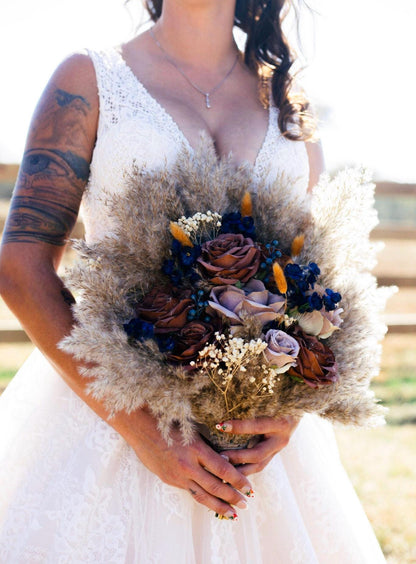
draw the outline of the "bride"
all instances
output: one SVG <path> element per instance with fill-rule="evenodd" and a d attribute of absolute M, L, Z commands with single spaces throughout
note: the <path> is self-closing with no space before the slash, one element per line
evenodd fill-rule
<path fill-rule="evenodd" d="M 199 436 L 185 448 L 177 431 L 171 447 L 162 439 L 152 415 L 145 408 L 129 414 L 122 412 L 110 419 L 103 405 L 85 392 L 85 382 L 74 359 L 57 348 L 57 344 L 72 330 L 71 297 L 56 272 L 81 206 L 88 242 L 99 241 L 112 223 L 100 201 L 103 191 L 123 191 L 123 176 L 135 161 L 152 169 L 173 162 L 182 144 L 192 151 L 198 144 L 201 130 L 207 132 L 219 156 L 231 153 L 235 163 L 250 162 L 256 175 L 272 179 L 284 172 L 290 179 L 294 191 L 303 193 L 305 205 L 324 165 L 320 145 L 312 142 L 306 102 L 290 95 L 291 54 L 281 29 L 285 0 L 160 0 L 146 3 L 155 26 L 117 48 L 72 55 L 58 67 L 47 86 L 35 111 L 3 238 L 0 259 L 0 289 L 5 302 L 16 315 L 37 348 L 1 397 L 0 477 L 0 561 L 6 563 L 118 563 L 290 563 L 375 563 L 385 561 L 369 524 L 340 463 L 330 425 L 313 416 L 221 422 L 225 432 L 259 434 L 264 438 L 255 448 L 216 454 Z M 244 55 L 238 51 L 232 31 L 235 24 L 248 35 Z"/>

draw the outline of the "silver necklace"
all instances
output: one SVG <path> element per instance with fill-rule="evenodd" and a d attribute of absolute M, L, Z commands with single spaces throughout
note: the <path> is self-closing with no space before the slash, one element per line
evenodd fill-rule
<path fill-rule="evenodd" d="M 232 66 L 225 76 L 221 80 L 214 88 L 207 92 L 198 87 L 186 74 L 169 55 L 162 46 L 156 37 L 153 31 L 153 27 L 149 30 L 153 39 L 157 45 L 164 54 L 166 58 L 177 70 L 186 80 L 191 86 L 205 97 L 206 108 L 209 109 L 211 108 L 211 104 L 210 97 L 214 92 L 220 88 L 220 87 L 231 74 L 233 71 L 238 61 L 239 53 L 238 53 Z"/>

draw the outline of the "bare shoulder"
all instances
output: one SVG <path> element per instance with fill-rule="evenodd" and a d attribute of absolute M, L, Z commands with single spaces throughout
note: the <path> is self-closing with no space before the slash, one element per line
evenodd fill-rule
<path fill-rule="evenodd" d="M 84 131 L 88 134 L 88 145 L 94 144 L 98 119 L 99 105 L 97 85 L 94 66 L 91 59 L 86 53 L 78 52 L 70 55 L 56 68 L 44 90 L 37 106 L 29 133 L 36 133 L 36 129 L 45 118 L 52 107 L 56 110 L 71 109 L 83 122 Z M 54 111 L 54 118 L 59 121 L 59 112 Z M 62 117 L 66 112 L 61 112 Z M 30 135 L 28 141 L 30 142 Z"/>
<path fill-rule="evenodd" d="M 66 57 L 55 70 L 51 78 L 50 82 L 54 82 L 59 83 L 63 86 L 69 87 L 80 90 L 90 98 L 89 102 L 92 103 L 94 97 L 97 97 L 97 84 L 94 66 L 92 60 L 86 51 L 79 51 L 71 54 Z"/>
<path fill-rule="evenodd" d="M 306 148 L 309 161 L 309 171 L 310 169 L 309 178 L 308 191 L 311 191 L 318 181 L 320 176 L 325 170 L 325 163 L 323 150 L 321 142 L 319 141 L 310 141 L 305 143 Z"/>

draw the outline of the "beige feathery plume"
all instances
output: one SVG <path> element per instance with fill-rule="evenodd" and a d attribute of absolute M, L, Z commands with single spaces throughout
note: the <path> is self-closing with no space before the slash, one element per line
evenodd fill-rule
<path fill-rule="evenodd" d="M 273 265 L 273 274 L 276 285 L 278 289 L 281 294 L 286 294 L 287 290 L 287 281 L 282 268 L 281 267 L 278 262 L 274 262 Z"/>
<path fill-rule="evenodd" d="M 305 239 L 304 233 L 296 236 L 293 240 L 291 247 L 291 256 L 294 257 L 298 256 L 301 252 L 303 248 Z"/>
<path fill-rule="evenodd" d="M 244 217 L 248 216 L 252 216 L 252 201 L 250 193 L 246 191 L 243 196 L 241 204 L 241 215 Z"/>
<path fill-rule="evenodd" d="M 173 237 L 178 241 L 184 246 L 193 247 L 193 244 L 188 236 L 180 226 L 175 222 L 171 221 L 170 224 L 170 231 Z"/>

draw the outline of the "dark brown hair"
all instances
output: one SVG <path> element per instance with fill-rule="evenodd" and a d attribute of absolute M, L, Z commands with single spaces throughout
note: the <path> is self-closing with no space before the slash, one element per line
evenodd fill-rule
<path fill-rule="evenodd" d="M 275 104 L 279 109 L 279 128 L 286 137 L 293 140 L 306 140 L 312 138 L 315 128 L 315 124 L 309 104 L 305 96 L 301 93 L 294 94 L 291 90 L 293 79 L 291 72 L 295 57 L 282 30 L 282 24 L 290 6 L 296 10 L 293 0 L 236 0 L 234 24 L 247 35 L 244 54 L 244 61 L 246 65 L 260 76 L 271 76 L 272 95 Z M 152 20 L 156 21 L 161 15 L 163 0 L 142 0 Z"/>

